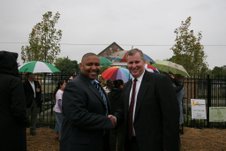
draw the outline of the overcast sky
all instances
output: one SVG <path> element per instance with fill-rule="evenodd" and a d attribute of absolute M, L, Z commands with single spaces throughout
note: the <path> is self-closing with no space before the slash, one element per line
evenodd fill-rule
<path fill-rule="evenodd" d="M 126 50 L 130 49 L 133 47 L 140 48 L 145 53 L 155 60 L 160 59 L 160 60 L 170 58 L 173 54 L 170 49 L 173 45 L 176 36 L 174 30 L 181 25 L 181 21 L 185 21 L 188 16 L 192 17 L 190 29 L 193 29 L 195 33 L 202 32 L 203 37 L 201 42 L 204 46 L 204 51 L 207 56 L 206 60 L 210 67 L 226 65 L 226 0 L 0 0 L 0 50 L 6 50 L 21 53 L 21 46 L 28 44 L 29 35 L 32 29 L 38 22 L 42 21 L 42 15 L 48 11 L 55 13 L 58 11 L 61 15 L 56 28 L 63 31 L 61 43 L 61 53 L 59 57 L 64 57 L 68 56 L 70 59 L 80 61 L 82 55 L 87 52 L 93 52 L 98 53 L 113 42 L 117 43 Z"/>

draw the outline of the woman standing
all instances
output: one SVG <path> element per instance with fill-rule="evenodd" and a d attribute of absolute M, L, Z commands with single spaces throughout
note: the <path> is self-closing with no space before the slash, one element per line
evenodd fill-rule
<path fill-rule="evenodd" d="M 66 86 L 66 81 L 64 80 L 60 80 L 62 81 L 59 81 L 55 91 L 54 93 L 55 99 L 55 104 L 53 109 L 55 113 L 56 122 L 55 126 L 56 136 L 57 139 L 60 139 L 60 135 L 62 122 L 63 121 L 62 108 L 62 98 L 65 86 Z"/>

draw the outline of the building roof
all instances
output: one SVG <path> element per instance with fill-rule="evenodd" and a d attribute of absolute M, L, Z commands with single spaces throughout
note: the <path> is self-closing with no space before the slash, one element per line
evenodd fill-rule
<path fill-rule="evenodd" d="M 98 56 L 102 56 L 105 57 L 110 55 L 115 52 L 121 51 L 125 50 L 115 42 L 114 42 L 111 44 L 99 53 Z"/>

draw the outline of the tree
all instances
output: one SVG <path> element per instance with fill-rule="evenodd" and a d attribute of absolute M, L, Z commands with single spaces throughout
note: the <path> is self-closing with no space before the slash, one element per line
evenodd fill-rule
<path fill-rule="evenodd" d="M 72 75 L 79 72 L 79 69 L 78 64 L 76 60 L 71 60 L 67 58 L 69 57 L 64 58 L 66 57 L 62 58 L 57 58 L 55 62 L 55 66 L 59 69 L 60 69 L 61 73 L 67 75 Z"/>
<path fill-rule="evenodd" d="M 189 17 L 184 21 L 186 22 L 182 21 L 181 25 L 179 28 L 175 29 L 174 33 L 176 34 L 175 44 L 174 45 L 171 49 L 173 51 L 173 55 L 169 60 L 179 64 L 183 65 L 190 75 L 199 75 L 206 72 L 208 70 L 208 66 L 205 60 L 207 56 L 205 54 L 203 50 L 204 46 L 200 43 L 202 36 L 201 32 L 198 33 L 197 38 L 194 34 L 194 30 L 189 30 L 190 23 L 191 21 L 191 17 Z"/>
<path fill-rule="evenodd" d="M 215 66 L 212 71 L 211 74 L 212 75 L 216 77 L 225 77 L 226 75 L 226 66 L 219 67 Z"/>
<path fill-rule="evenodd" d="M 48 11 L 43 16 L 43 20 L 39 23 L 38 23 L 33 27 L 32 31 L 29 36 L 29 45 L 27 46 L 22 46 L 21 57 L 23 61 L 24 62 L 34 60 L 39 61 L 43 61 L 51 63 L 53 63 L 56 58 L 56 57 L 60 52 L 60 42 L 62 35 L 62 31 L 55 28 L 56 22 L 57 24 L 59 17 L 60 19 L 60 15 L 58 12 L 53 16 L 52 12 Z"/>

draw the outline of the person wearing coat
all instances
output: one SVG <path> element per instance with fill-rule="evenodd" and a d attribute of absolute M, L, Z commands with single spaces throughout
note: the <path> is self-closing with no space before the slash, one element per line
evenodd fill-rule
<path fill-rule="evenodd" d="M 86 53 L 82 58 L 80 65 L 80 69 L 81 73 L 73 80 L 67 83 L 63 95 L 62 107 L 64 119 L 63 121 L 61 134 L 60 147 L 60 151 L 108 151 L 109 149 L 108 131 L 116 126 L 116 117 L 112 115 L 109 115 L 110 111 L 109 101 L 105 92 L 96 79 L 99 73 L 100 69 L 99 59 L 97 55 L 93 53 Z M 101 94 L 95 85 L 96 83 L 102 92 Z"/>
<path fill-rule="evenodd" d="M 121 93 L 123 89 L 124 85 L 124 84 L 123 80 L 119 79 L 112 81 L 113 85 L 110 92 L 108 94 L 109 99 L 111 107 L 111 112 L 113 113 L 117 112 L 117 111 L 122 109 L 123 102 L 121 102 Z M 123 151 L 123 137 L 124 137 L 123 133 L 123 129 L 122 125 L 116 125 L 118 126 L 111 130 L 110 131 L 110 148 L 112 148 L 108 151 Z"/>
<path fill-rule="evenodd" d="M 26 126 L 27 122 L 26 117 L 26 105 L 24 92 L 22 83 L 18 73 L 18 66 L 16 61 L 19 54 L 15 53 L 6 51 L 0 51 L 0 122 L 1 120 L 0 128 L 1 132 L 0 135 L 1 139 L 0 144 L 0 150 L 3 151 L 26 151 Z"/>
<path fill-rule="evenodd" d="M 32 135 L 36 135 L 36 130 L 37 118 L 38 114 L 40 111 L 42 103 L 41 94 L 41 87 L 40 83 L 36 80 L 35 79 L 34 75 L 32 73 L 28 73 L 26 74 L 27 78 L 24 82 L 23 84 L 24 88 L 24 90 L 26 98 L 27 116 L 28 120 L 29 118 L 30 128 L 30 134 Z"/>
<path fill-rule="evenodd" d="M 124 101 L 125 105 L 125 124 L 126 122 L 125 131 L 125 147 L 126 151 L 179 151 L 179 125 L 178 127 L 179 110 L 177 101 L 176 94 L 172 86 L 170 79 L 164 75 L 160 74 L 147 72 L 144 67 L 145 63 L 142 51 L 138 49 L 133 49 L 128 52 L 127 57 L 127 65 L 130 72 L 132 76 L 131 80 L 126 84 L 122 94 L 122 98 Z"/>

